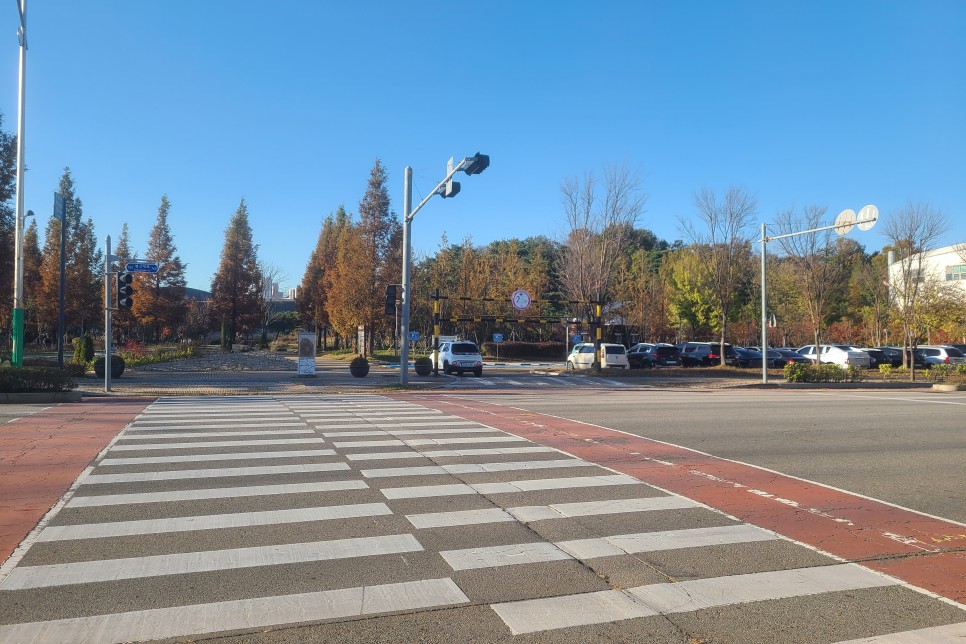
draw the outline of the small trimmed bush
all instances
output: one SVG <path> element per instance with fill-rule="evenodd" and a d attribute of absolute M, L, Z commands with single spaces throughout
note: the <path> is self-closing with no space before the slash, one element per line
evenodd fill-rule
<path fill-rule="evenodd" d="M 0 393 L 43 392 L 61 392 L 77 388 L 77 382 L 70 373 L 65 370 L 54 367 L 8 367 L 0 369 Z"/>
<path fill-rule="evenodd" d="M 352 360 L 350 363 L 350 373 L 355 377 L 364 377 L 368 374 L 370 366 L 368 360 L 364 357 L 360 355 Z"/>
<path fill-rule="evenodd" d="M 785 366 L 783 371 L 786 382 L 809 382 L 813 383 L 830 382 L 859 382 L 865 379 L 864 371 L 853 365 L 843 368 L 835 364 L 828 364 L 816 365 L 800 363 L 790 363 Z"/>
<path fill-rule="evenodd" d="M 89 365 L 93 360 L 95 355 L 94 342 L 91 334 L 86 334 L 78 339 L 75 346 L 73 357 L 73 361 L 78 364 Z"/>
<path fill-rule="evenodd" d="M 432 372 L 433 364 L 431 357 L 422 356 L 424 357 L 417 358 L 414 362 L 414 368 L 417 375 L 424 376 L 428 375 Z"/>
<path fill-rule="evenodd" d="M 116 354 L 112 354 L 111 359 L 111 378 L 119 378 L 124 372 L 126 365 L 124 358 Z M 95 360 L 93 365 L 96 376 L 103 378 L 105 374 L 105 356 L 100 356 Z"/>

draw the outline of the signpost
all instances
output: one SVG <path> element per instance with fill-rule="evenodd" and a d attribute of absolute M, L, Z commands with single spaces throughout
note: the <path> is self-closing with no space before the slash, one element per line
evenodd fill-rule
<path fill-rule="evenodd" d="M 503 342 L 504 338 L 502 334 L 498 333 L 494 333 L 492 337 L 494 342 L 497 346 L 496 360 L 499 361 L 499 344 Z"/>
<path fill-rule="evenodd" d="M 147 262 L 131 261 L 126 263 L 125 270 L 128 272 L 137 272 L 154 274 L 159 272 L 159 264 L 155 262 Z"/>
<path fill-rule="evenodd" d="M 298 360 L 297 364 L 298 376 L 316 376 L 316 349 L 317 337 L 315 332 L 300 332 L 298 335 Z"/>

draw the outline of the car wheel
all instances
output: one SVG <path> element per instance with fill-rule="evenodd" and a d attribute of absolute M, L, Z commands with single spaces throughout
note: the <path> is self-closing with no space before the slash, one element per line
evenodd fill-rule
<path fill-rule="evenodd" d="M 448 361 L 444 361 L 443 366 L 443 370 L 444 374 L 448 375 L 452 372 L 451 371 Z"/>
<path fill-rule="evenodd" d="M 474 370 L 474 375 L 477 377 L 482 377 L 482 368 L 479 368 Z"/>
<path fill-rule="evenodd" d="M 574 371 L 575 369 L 574 363 L 571 361 L 567 361 L 566 368 L 567 371 Z"/>

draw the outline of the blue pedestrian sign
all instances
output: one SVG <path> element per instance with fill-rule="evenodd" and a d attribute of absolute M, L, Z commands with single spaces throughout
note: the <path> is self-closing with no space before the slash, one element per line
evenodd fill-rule
<path fill-rule="evenodd" d="M 412 341 L 419 341 L 420 337 L 420 333 L 417 331 L 410 331 L 409 334 L 409 339 Z"/>
<path fill-rule="evenodd" d="M 158 273 L 159 269 L 159 264 L 150 262 L 128 262 L 125 267 L 126 272 L 156 273 Z"/>
<path fill-rule="evenodd" d="M 504 339 L 502 334 L 498 333 L 494 333 L 493 336 L 493 342 L 495 343 L 499 343 L 503 342 Z"/>

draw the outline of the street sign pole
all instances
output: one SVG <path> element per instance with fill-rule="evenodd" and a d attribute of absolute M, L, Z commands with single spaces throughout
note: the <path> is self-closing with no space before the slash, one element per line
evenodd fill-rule
<path fill-rule="evenodd" d="M 65 297 L 66 247 L 66 210 L 63 198 L 60 193 L 54 193 L 54 217 L 60 220 L 60 267 L 58 313 L 58 336 L 57 340 L 58 360 L 58 368 L 63 368 L 64 354 L 65 319 L 64 320 Z"/>

